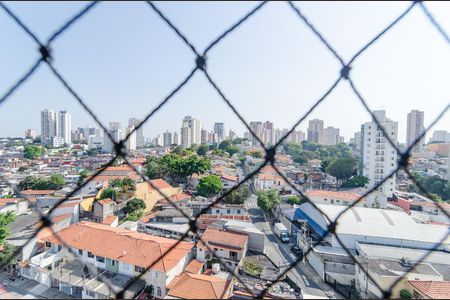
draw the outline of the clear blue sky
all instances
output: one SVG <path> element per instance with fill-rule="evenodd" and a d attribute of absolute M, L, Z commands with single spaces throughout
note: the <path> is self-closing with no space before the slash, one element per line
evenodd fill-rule
<path fill-rule="evenodd" d="M 98 5 L 53 44 L 54 65 L 104 122 L 119 121 L 125 126 L 129 117 L 143 117 L 177 84 L 186 76 L 193 66 L 195 58 L 189 49 L 145 3 L 104 2 Z M 278 128 L 289 128 L 337 78 L 340 67 L 337 61 L 285 3 L 273 2 L 265 7 L 213 49 L 208 56 L 207 68 L 218 84 L 248 122 L 254 120 L 272 120 Z M 450 47 L 437 32 L 417 6 L 410 14 L 355 61 L 351 75 L 359 89 L 373 109 L 386 109 L 388 117 L 399 122 L 399 136 L 401 143 L 405 141 L 406 115 L 411 109 L 424 110 L 426 125 L 450 102 Z M 296 3 L 310 20 L 346 60 L 407 7 L 409 2 L 386 3 L 380 2 L 313 3 Z M 95 124 L 45 66 L 41 65 L 33 77 L 0 107 L 0 136 L 22 136 L 27 127 L 40 132 L 40 110 L 44 108 L 67 109 L 72 113 L 73 127 Z M 145 126 L 145 135 L 153 137 L 167 129 L 179 131 L 184 114 L 199 117 L 204 127 L 211 130 L 214 122 L 221 121 L 242 135 L 244 128 L 207 82 L 200 72 Z M 185 3 L 155 2 L 158 6 L 180 29 L 199 51 L 258 3 L 255 2 L 203 2 Z M 36 45 L 4 12 L 0 10 L 0 96 L 31 66 L 38 56 Z M 326 125 L 338 127 L 347 140 L 370 118 L 351 91 L 347 83 L 342 83 L 310 117 L 323 119 Z M 87 3 L 77 2 L 6 2 L 4 2 L 43 40 Z M 450 3 L 426 3 L 446 31 L 450 31 Z M 450 130 L 450 112 L 434 129 Z M 298 128 L 306 130 L 306 121 Z"/>

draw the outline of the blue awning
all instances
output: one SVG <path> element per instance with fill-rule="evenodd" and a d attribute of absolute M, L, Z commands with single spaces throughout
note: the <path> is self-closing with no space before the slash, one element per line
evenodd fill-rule
<path fill-rule="evenodd" d="M 323 229 L 322 227 L 313 220 L 299 208 L 297 208 L 294 215 L 294 220 L 300 220 L 298 219 L 306 220 L 309 226 L 313 228 L 316 233 L 323 237 L 328 233 L 328 231 Z"/>

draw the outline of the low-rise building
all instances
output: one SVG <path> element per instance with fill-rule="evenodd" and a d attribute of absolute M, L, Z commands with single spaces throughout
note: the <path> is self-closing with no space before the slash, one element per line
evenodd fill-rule
<path fill-rule="evenodd" d="M 47 286 L 56 286 L 63 292 L 76 297 L 91 298 L 112 297 L 95 282 L 91 285 L 76 280 L 76 273 L 82 271 L 84 267 L 92 266 L 95 271 L 111 278 L 122 277 L 122 282 L 126 282 L 137 276 L 144 274 L 141 278 L 144 282 L 140 290 L 134 290 L 130 291 L 132 297 L 136 296 L 147 284 L 154 292 L 154 296 L 158 298 L 165 297 L 168 285 L 176 276 L 180 274 L 192 259 L 193 243 L 183 242 L 174 245 L 177 241 L 149 235 L 133 231 L 96 223 L 82 222 L 61 230 L 57 236 L 51 235 L 41 239 L 45 246 L 45 251 L 33 257 L 28 261 L 23 263 L 21 267 L 21 274 L 25 277 L 38 281 Z M 78 256 L 75 264 L 73 256 L 69 253 L 69 249 Z M 81 270 L 70 268 L 70 263 L 79 266 Z M 96 279 L 94 273 L 90 279 Z M 61 244 L 62 239 L 66 245 Z"/>
<path fill-rule="evenodd" d="M 242 259 L 246 254 L 248 246 L 248 235 L 240 233 L 230 232 L 224 230 L 220 230 L 208 227 L 201 237 L 201 239 L 197 244 L 197 259 L 202 262 L 206 262 L 214 258 L 214 255 L 210 252 L 214 251 L 214 254 L 222 259 L 230 270 L 235 271 L 242 261 Z"/>

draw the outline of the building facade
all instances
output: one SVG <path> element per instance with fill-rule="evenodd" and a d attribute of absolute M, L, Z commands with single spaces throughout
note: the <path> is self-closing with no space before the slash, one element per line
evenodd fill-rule
<path fill-rule="evenodd" d="M 421 134 L 425 132 L 424 123 L 424 111 L 412 110 L 407 116 L 407 121 L 406 144 L 409 148 Z M 413 152 L 423 152 L 423 145 L 425 142 L 425 134 L 415 145 L 411 150 Z"/>
<path fill-rule="evenodd" d="M 371 122 L 367 122 L 361 126 L 361 153 L 360 174 L 369 178 L 369 189 L 380 183 L 383 179 L 393 172 L 397 167 L 397 152 L 384 135 L 382 129 L 378 127 L 377 122 L 373 121 Z M 395 144 L 397 144 L 398 132 L 398 126 L 397 122 L 388 119 L 384 110 L 373 111 L 376 118 L 389 136 L 390 140 Z M 396 187 L 396 178 L 395 175 L 387 179 L 378 189 L 379 191 L 383 192 L 386 196 L 391 197 Z"/>

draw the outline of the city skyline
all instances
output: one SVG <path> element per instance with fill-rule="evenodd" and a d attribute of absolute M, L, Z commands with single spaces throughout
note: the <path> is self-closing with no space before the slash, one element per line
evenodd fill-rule
<path fill-rule="evenodd" d="M 55 45 L 53 50 L 56 66 L 105 125 L 109 119 L 126 124 L 130 115 L 140 119 L 163 99 L 183 78 L 191 68 L 195 59 L 167 26 L 148 12 L 123 3 L 115 4 L 106 3 L 91 12 L 95 17 L 85 19 L 65 34 Z M 207 61 L 208 69 L 224 93 L 242 114 L 248 123 L 254 120 L 269 120 L 281 128 L 290 128 L 325 91 L 339 72 L 339 66 L 328 52 L 284 4 L 269 3 L 270 9 L 264 9 L 212 51 Z M 407 112 L 416 109 L 425 112 L 425 128 L 449 102 L 445 88 L 450 66 L 446 45 L 433 30 L 424 16 L 414 11 L 372 49 L 360 57 L 355 63 L 351 73 L 358 88 L 366 99 L 371 109 L 385 109 L 391 118 L 399 122 L 399 142 L 406 142 Z M 336 4 L 321 4 L 299 3 L 301 7 L 317 27 L 337 50 L 348 58 L 406 7 L 409 3 L 379 4 L 357 4 L 343 8 Z M 9 126 L 0 126 L 0 136 L 22 136 L 25 129 L 32 128 L 37 131 L 38 114 L 42 106 L 68 109 L 72 114 L 74 128 L 89 124 L 94 125 L 92 120 L 51 75 L 45 67 L 40 67 L 34 76 L 1 107 L 0 116 Z M 196 74 L 190 83 L 148 122 L 144 132 L 144 136 L 154 136 L 167 130 L 174 131 L 180 126 L 174 122 L 186 115 L 195 115 L 210 129 L 216 121 L 237 125 L 233 130 L 241 137 L 246 130 L 200 74 Z M 173 6 L 160 4 L 161 8 L 200 49 L 255 5 L 254 3 L 221 4 L 198 4 Z M 369 117 L 346 83 L 342 82 L 338 87 L 307 119 L 324 119 L 329 125 L 340 129 L 340 133 L 347 141 Z M 6 15 L 0 13 L 0 23 L 7 37 L 14 37 L 14 43 L 2 50 L 6 72 L 0 73 L 0 82 L 4 89 L 22 75 L 32 61 L 35 46 L 14 24 Z M 10 3 L 10 8 L 31 25 L 39 37 L 46 37 L 61 23 L 85 4 L 75 2 L 67 5 L 55 4 L 42 5 Z M 449 8 L 438 3 L 430 3 L 430 7 L 445 27 L 450 21 L 444 17 Z M 93 57 L 91 75 L 100 79 L 94 85 L 85 74 L 85 57 Z M 449 130 L 450 118 L 448 113 L 432 130 Z M 195 20 L 188 18 L 189 13 L 204 9 L 210 12 Z M 105 47 L 117 48 L 119 55 L 104 52 Z M 125 51 L 138 42 L 143 44 L 131 52 Z M 303 122 L 297 129 L 306 132 L 307 122 Z M 41 11 L 51 11 L 51 17 L 42 17 Z M 233 63 L 229 64 L 230 53 L 236 53 Z M 101 35 L 91 33 L 90 28 L 97 28 Z M 276 65 L 266 58 L 277 56 Z M 257 32 L 259 27 L 264 29 L 264 36 Z M 341 22 L 340 29 L 330 25 Z M 19 109 L 23 118 L 15 118 Z M 402 43 L 398 42 L 400 36 L 405 36 Z M 124 10 L 124 14 L 114 14 L 119 10 Z M 370 12 L 371 23 L 366 21 Z M 79 48 L 86 43 L 91 47 Z M 106 24 L 101 20 L 110 18 Z M 422 77 L 415 74 L 429 74 Z"/>

